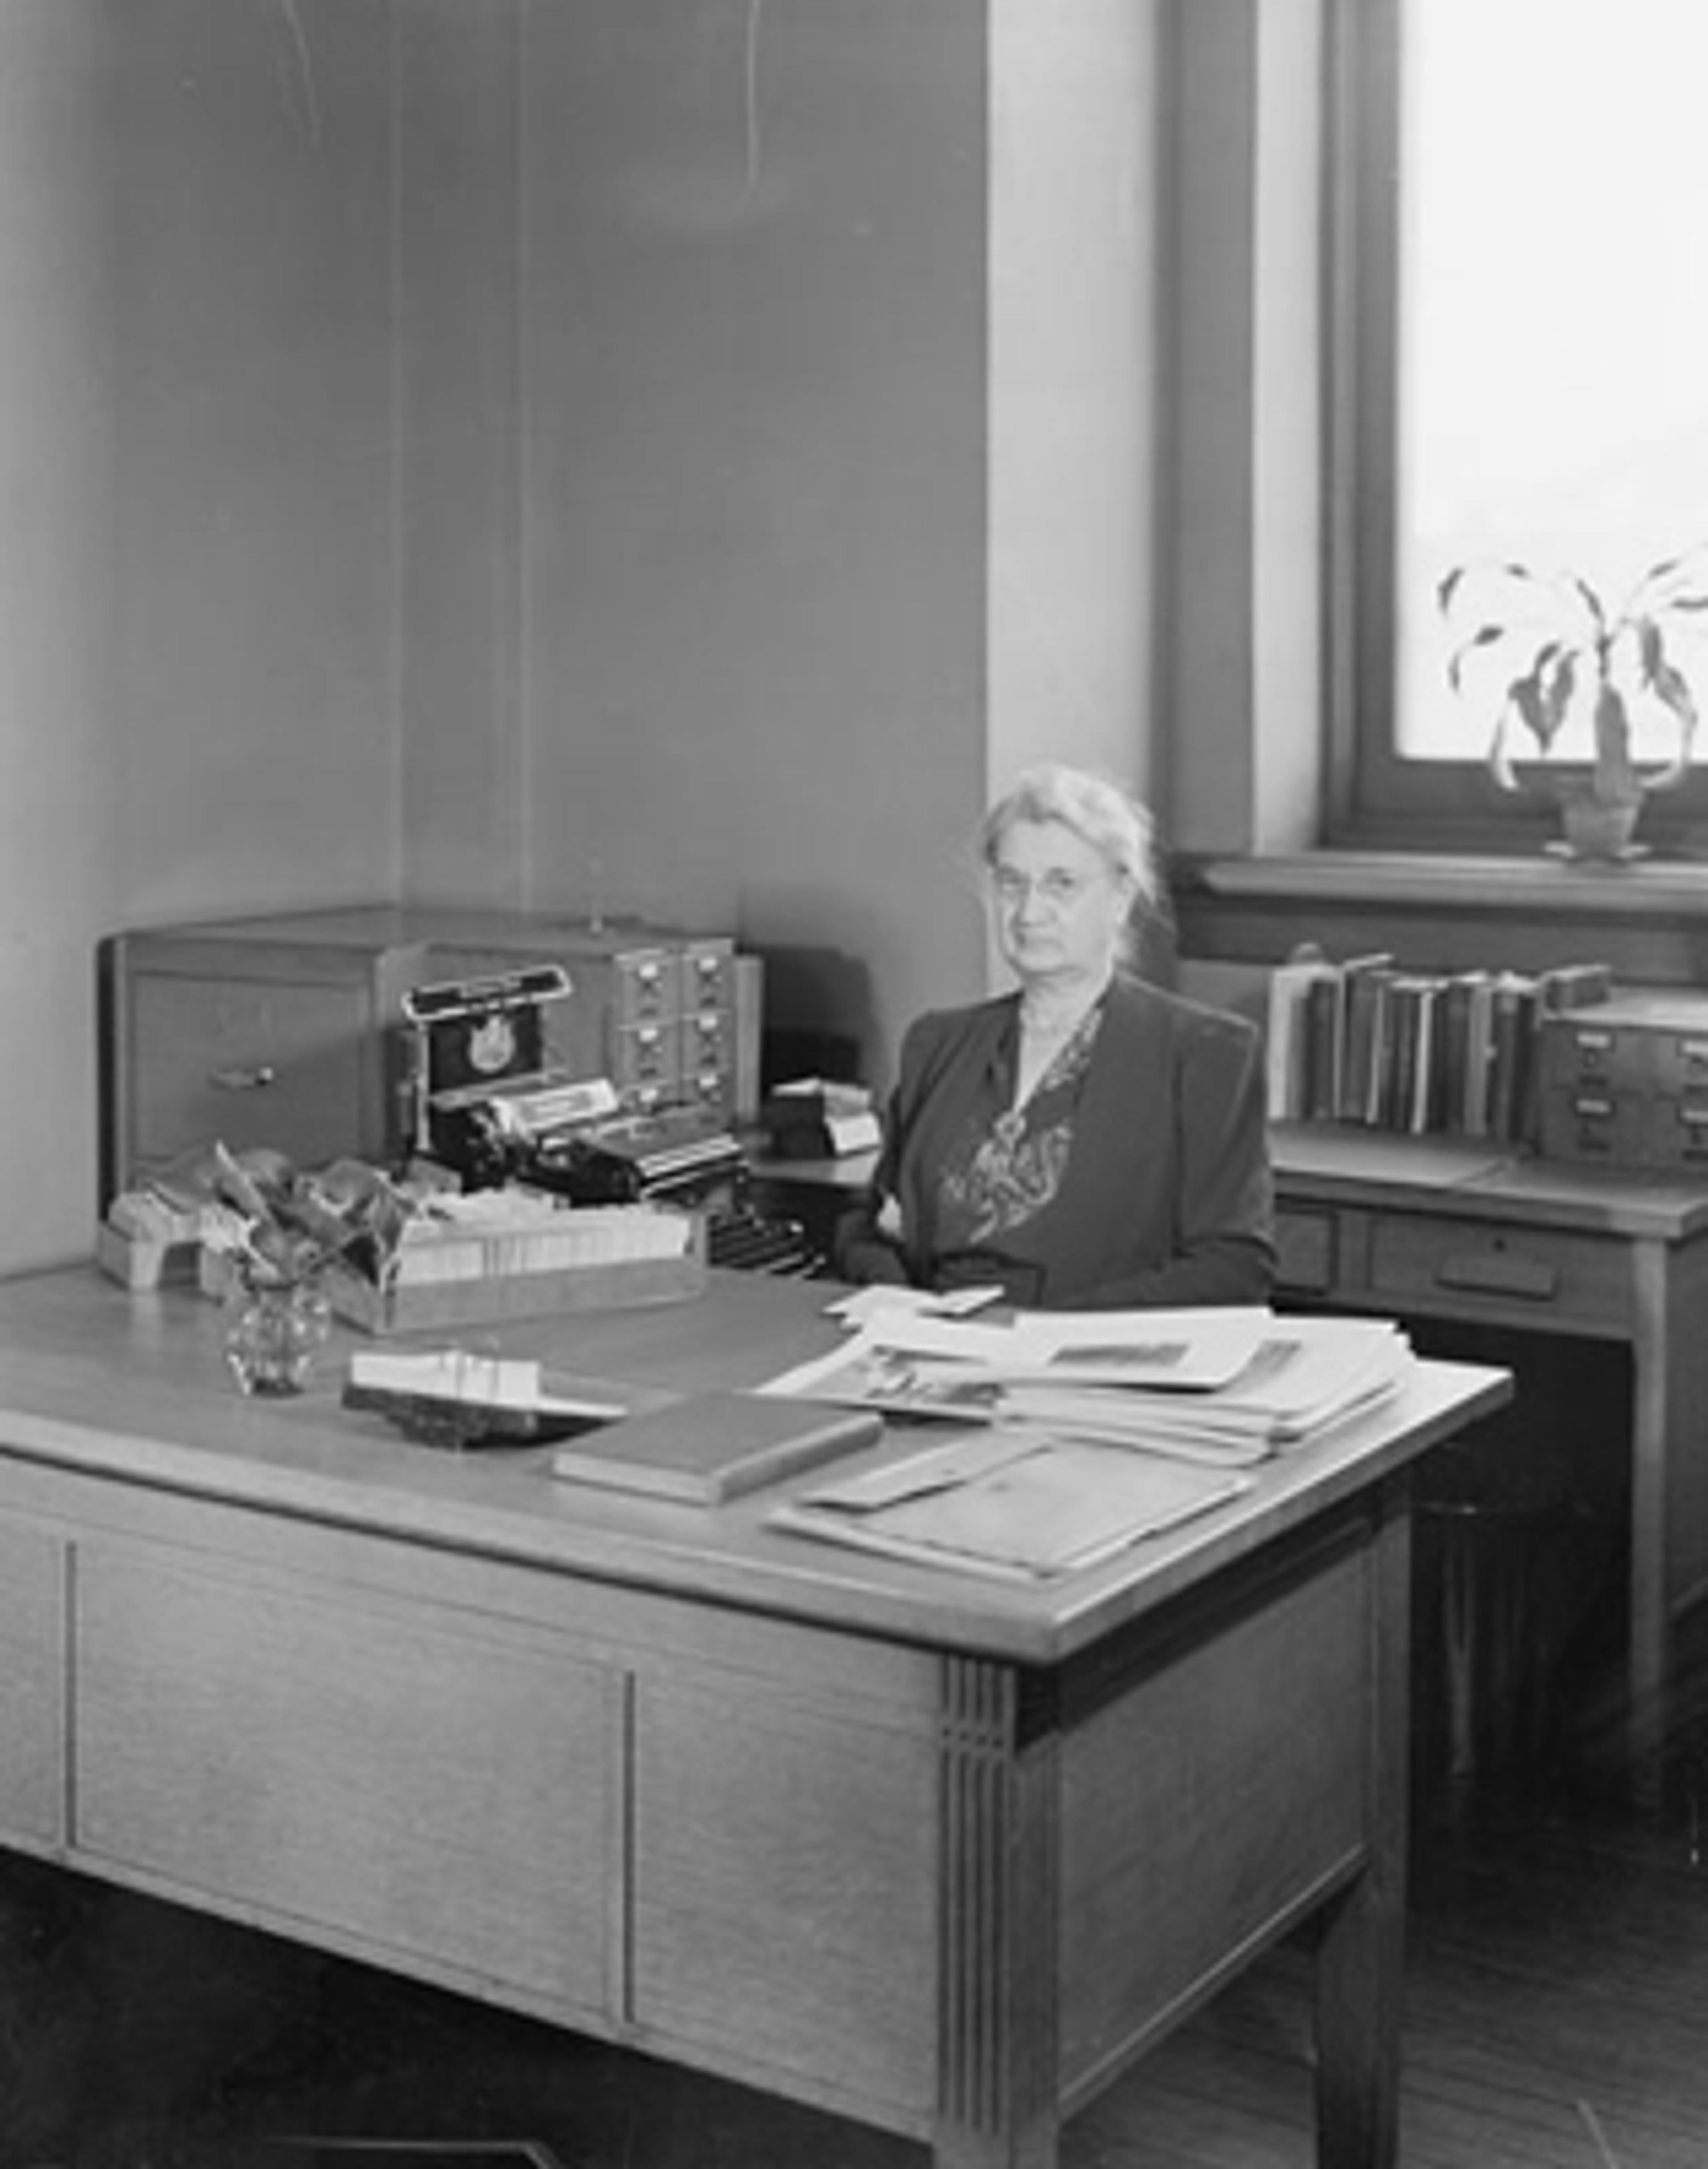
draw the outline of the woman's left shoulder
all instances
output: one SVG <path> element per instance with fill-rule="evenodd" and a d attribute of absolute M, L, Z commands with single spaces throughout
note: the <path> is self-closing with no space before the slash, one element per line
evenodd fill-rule
<path fill-rule="evenodd" d="M 1260 1037 L 1259 1026 L 1251 1018 L 1124 973 L 1113 983 L 1110 997 L 1111 1012 L 1135 1028 L 1163 1033 L 1179 1041 L 1243 1047 Z"/>

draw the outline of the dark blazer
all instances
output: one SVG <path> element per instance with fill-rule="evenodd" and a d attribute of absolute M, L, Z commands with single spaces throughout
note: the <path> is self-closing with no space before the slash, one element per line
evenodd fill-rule
<path fill-rule="evenodd" d="M 1119 975 L 1112 985 L 1077 1106 L 1071 1153 L 1056 1197 L 1035 1218 L 1002 1239 L 998 1278 L 1023 1303 L 1058 1307 L 1152 1307 L 1267 1302 L 1274 1281 L 1273 1212 L 1261 1036 L 1253 1022 Z M 968 1007 L 927 1014 L 908 1028 L 886 1118 L 885 1143 L 870 1198 L 843 1229 L 837 1262 L 847 1277 L 935 1286 L 980 1276 L 980 1261 L 944 1258 L 935 1239 L 936 1183 L 944 1153 L 962 1127 L 980 1079 L 1001 1061 L 1019 1029 L 1016 994 Z M 902 1235 L 893 1239 L 878 1231 L 878 1214 L 886 1196 L 900 1204 Z"/>

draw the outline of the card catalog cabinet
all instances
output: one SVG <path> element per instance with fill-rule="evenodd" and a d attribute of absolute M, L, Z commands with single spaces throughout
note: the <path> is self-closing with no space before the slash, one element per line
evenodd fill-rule
<path fill-rule="evenodd" d="M 120 932 L 103 945 L 102 1202 L 130 1184 L 136 1171 L 218 1137 L 235 1148 L 270 1145 L 308 1166 L 347 1154 L 385 1162 L 407 1138 L 407 1036 L 401 1028 L 402 994 L 412 985 L 491 974 L 543 960 L 561 962 L 571 978 L 569 999 L 547 1005 L 545 1062 L 577 1076 L 609 1076 L 627 1108 L 691 1103 L 737 1112 L 742 1045 L 757 1043 L 758 1019 L 745 990 L 757 984 L 726 936 L 674 934 L 631 921 L 591 930 L 584 921 L 444 908 L 366 905 Z"/>

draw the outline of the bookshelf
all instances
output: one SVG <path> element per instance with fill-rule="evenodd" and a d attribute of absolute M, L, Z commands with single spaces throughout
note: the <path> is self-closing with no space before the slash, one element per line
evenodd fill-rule
<path fill-rule="evenodd" d="M 1267 1024 L 1268 1089 L 1271 1116 L 1279 1122 L 1336 1122 L 1403 1135 L 1459 1137 L 1519 1145 L 1534 1143 L 1537 1128 L 1537 1035 L 1546 1017 L 1605 1000 L 1611 992 L 1611 973 L 1601 963 L 1565 965 L 1533 973 L 1493 967 L 1446 971 L 1411 970 L 1387 951 L 1338 961 L 1309 948 L 1275 966 L 1269 980 Z"/>

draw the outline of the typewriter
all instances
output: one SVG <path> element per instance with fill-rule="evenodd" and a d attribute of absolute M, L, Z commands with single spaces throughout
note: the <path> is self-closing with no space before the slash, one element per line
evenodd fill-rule
<path fill-rule="evenodd" d="M 609 1203 L 659 1197 L 701 1210 L 705 1215 L 707 1258 L 711 1264 L 806 1278 L 823 1269 L 800 1223 L 760 1214 L 748 1198 L 748 1170 L 743 1148 L 714 1113 L 694 1109 L 666 1109 L 642 1115 L 571 1117 L 545 1127 L 519 1161 L 516 1179 L 567 1195 L 576 1203 Z"/>
<path fill-rule="evenodd" d="M 695 1106 L 625 1111 L 609 1079 L 575 1078 L 541 1067 L 544 1043 L 541 1005 L 571 993 L 567 974 L 551 965 L 487 978 L 419 987 L 404 995 L 404 1012 L 415 1040 L 411 1063 L 416 1152 L 455 1173 L 468 1189 L 517 1184 L 566 1196 L 574 1206 L 664 1201 L 705 1214 L 709 1262 L 801 1278 L 820 1271 L 823 1264 L 798 1222 L 762 1215 L 751 1203 L 746 1154 L 719 1111 Z"/>

